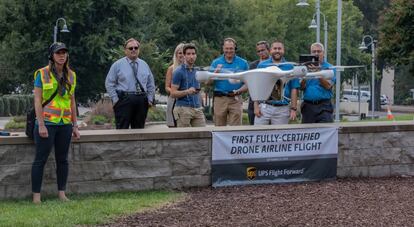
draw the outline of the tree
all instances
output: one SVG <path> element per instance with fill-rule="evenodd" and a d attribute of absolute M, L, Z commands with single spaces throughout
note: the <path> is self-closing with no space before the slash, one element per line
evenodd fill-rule
<path fill-rule="evenodd" d="M 389 65 L 394 65 L 396 70 L 395 86 L 396 94 L 395 99 L 396 103 L 411 104 L 404 101 L 411 96 L 409 90 L 414 87 L 412 81 L 414 74 L 414 27 L 413 23 L 414 13 L 414 2 L 410 0 L 392 0 L 390 6 L 384 12 L 381 18 L 380 33 L 380 43 L 378 55 Z"/>
<path fill-rule="evenodd" d="M 78 75 L 78 87 L 76 92 L 78 100 L 85 101 L 99 97 L 100 92 L 104 92 L 104 82 L 106 74 L 116 54 L 116 50 L 121 48 L 127 37 L 141 35 L 141 31 L 134 26 L 140 19 L 139 15 L 144 15 L 142 8 L 125 0 L 101 1 L 91 1 L 87 0 L 71 1 L 58 0 L 50 2 L 45 0 L 33 1 L 0 1 L 0 8 L 0 51 L 0 62 L 8 68 L 13 76 L 11 87 L 22 87 L 24 91 L 29 92 L 33 89 L 33 71 L 47 64 L 48 48 L 52 41 L 52 36 L 53 27 L 57 18 L 65 17 L 71 33 L 58 33 L 58 39 L 66 43 L 69 47 L 70 59 L 71 64 Z M 9 88 L 6 92 L 10 92 Z"/>
<path fill-rule="evenodd" d="M 380 32 L 380 37 L 381 41 L 379 51 L 379 56 L 383 57 L 388 63 L 395 64 L 406 64 L 414 62 L 414 26 L 413 22 L 414 16 L 414 2 L 411 0 L 392 0 L 389 8 L 384 11 L 384 15 L 381 19 Z"/>
<path fill-rule="evenodd" d="M 383 9 L 389 5 L 389 0 L 368 1 L 364 0 L 354 0 L 355 5 L 360 9 L 364 16 L 362 23 L 364 35 L 370 35 L 379 42 L 375 44 L 380 46 L 382 41 L 379 37 L 378 26 L 380 23 L 379 19 Z M 376 64 L 375 87 L 375 93 L 373 97 L 378 111 L 380 108 L 380 101 L 382 74 L 383 69 L 386 67 L 383 60 L 379 54 L 375 55 L 376 60 Z M 371 77 L 367 70 L 363 73 L 362 80 L 369 82 Z M 366 54 L 365 60 L 366 58 L 365 64 L 370 65 L 369 62 L 371 60 L 370 55 Z M 373 46 L 368 46 L 368 48 L 364 53 L 371 53 L 371 47 Z"/>

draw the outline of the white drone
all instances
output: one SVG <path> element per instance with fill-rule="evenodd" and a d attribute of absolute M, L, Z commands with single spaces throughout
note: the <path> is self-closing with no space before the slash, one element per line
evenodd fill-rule
<path fill-rule="evenodd" d="M 251 99 L 255 101 L 267 100 L 271 94 L 272 90 L 274 86 L 278 80 L 282 80 L 283 86 L 288 80 L 296 78 L 308 79 L 319 78 L 331 79 L 334 75 L 334 71 L 331 69 L 323 70 L 315 72 L 309 72 L 306 66 L 294 66 L 292 70 L 282 70 L 276 66 L 271 66 L 269 67 L 250 70 L 242 72 L 232 73 L 217 73 L 206 71 L 196 71 L 196 79 L 201 82 L 207 81 L 211 79 L 218 80 L 224 80 L 228 79 L 233 80 L 241 80 L 247 85 Z"/>

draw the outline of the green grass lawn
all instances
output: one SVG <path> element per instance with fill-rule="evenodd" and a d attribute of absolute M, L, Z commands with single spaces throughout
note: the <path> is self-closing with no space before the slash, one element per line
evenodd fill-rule
<path fill-rule="evenodd" d="M 387 117 L 386 116 L 375 119 L 369 119 L 369 118 L 362 120 L 365 121 L 405 121 L 414 120 L 414 114 L 407 114 L 405 115 L 394 115 L 394 119 L 392 120 L 387 119 Z"/>
<path fill-rule="evenodd" d="M 60 202 L 56 197 L 43 199 L 42 204 L 38 205 L 32 204 L 30 200 L 16 200 L 0 201 L 0 226 L 60 226 L 91 225 L 104 223 L 122 215 L 127 215 L 149 209 L 153 209 L 174 201 L 178 201 L 186 196 L 182 193 L 169 191 L 146 191 L 142 192 L 103 193 L 80 195 L 69 195 L 71 201 L 67 202 Z"/>

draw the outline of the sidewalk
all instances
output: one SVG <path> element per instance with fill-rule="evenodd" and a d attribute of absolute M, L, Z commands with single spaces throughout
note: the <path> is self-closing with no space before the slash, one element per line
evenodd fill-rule
<path fill-rule="evenodd" d="M 395 112 L 398 113 L 412 113 L 413 115 L 414 111 L 414 106 L 410 105 L 412 106 L 393 105 L 391 105 L 390 108 L 393 113 Z M 381 108 L 383 111 L 387 111 L 387 105 L 382 105 Z"/>
<path fill-rule="evenodd" d="M 13 118 L 11 117 L 0 117 L 0 130 L 4 130 L 5 125 Z M 83 115 L 91 110 L 90 109 L 89 107 L 81 107 L 81 105 L 78 109 L 79 111 L 79 115 Z M 78 120 L 78 123 L 82 122 L 80 121 L 82 120 Z"/>

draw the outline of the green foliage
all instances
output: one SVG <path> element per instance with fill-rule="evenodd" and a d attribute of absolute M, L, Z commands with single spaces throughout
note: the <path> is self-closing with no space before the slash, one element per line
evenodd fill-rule
<path fill-rule="evenodd" d="M 124 55 L 122 44 L 127 38 L 134 37 L 142 42 L 140 57 L 149 64 L 160 92 L 164 94 L 164 81 L 166 69 L 171 63 L 172 53 L 176 45 L 181 42 L 194 42 L 198 48 L 196 66 L 208 66 L 221 52 L 221 44 L 224 37 L 234 37 L 238 43 L 238 55 L 250 61 L 256 60 L 255 43 L 260 40 L 282 39 L 286 47 L 286 58 L 291 61 L 296 61 L 300 53 L 309 53 L 309 45 L 314 42 L 315 31 L 307 29 L 313 14 L 315 1 L 309 1 L 312 6 L 305 8 L 296 7 L 296 1 L 288 0 L 214 0 L 210 1 L 192 0 L 173 0 L 169 1 L 157 0 L 145 0 L 137 1 L 117 0 L 109 1 L 87 0 L 70 1 L 58 0 L 55 1 L 0 1 L 0 82 L 0 93 L 6 94 L 15 93 L 30 93 L 33 88 L 33 72 L 47 64 L 48 48 L 52 41 L 52 34 L 56 19 L 62 17 L 66 19 L 70 33 L 58 33 L 57 39 L 66 43 L 69 48 L 71 66 L 78 75 L 77 100 L 84 103 L 90 100 L 97 101 L 105 91 L 104 82 L 108 71 L 112 63 Z M 360 53 L 357 49 L 362 33 L 360 26 L 363 14 L 349 1 L 343 1 L 343 34 L 342 65 L 367 63 L 370 57 Z M 321 9 L 329 22 L 328 53 L 329 61 L 333 63 L 336 47 L 336 1 L 321 1 Z M 59 29 L 64 23 L 59 21 Z M 30 43 L 30 49 L 26 44 Z"/>
<path fill-rule="evenodd" d="M 86 226 L 90 226 L 107 222 L 120 216 L 130 215 L 134 213 L 157 208 L 165 204 L 181 199 L 184 195 L 180 193 L 165 191 L 146 191 L 142 192 L 103 193 L 96 194 L 76 195 L 70 195 L 71 201 L 63 203 L 54 198 L 48 198 L 44 199 L 41 205 L 32 204 L 29 200 L 19 200 L 1 201 L 0 208 L 2 215 L 0 219 L 0 226 Z"/>
<path fill-rule="evenodd" d="M 391 0 L 391 3 L 388 9 L 386 9 L 380 25 L 380 38 L 381 40 L 379 48 L 379 56 L 383 57 L 388 62 L 392 64 L 406 64 L 414 62 L 414 29 L 413 22 L 414 2 L 411 0 Z"/>
<path fill-rule="evenodd" d="M 242 115 L 242 125 L 250 125 L 248 115 L 246 112 L 243 112 Z"/>
<path fill-rule="evenodd" d="M 98 125 L 102 125 L 106 123 L 109 123 L 109 119 L 106 117 L 102 115 L 93 115 L 91 120 L 92 124 Z"/>
<path fill-rule="evenodd" d="M 5 129 L 24 129 L 26 127 L 26 123 L 24 119 L 24 121 L 20 121 L 20 120 L 19 118 L 16 122 L 14 118 L 12 119 L 7 123 L 6 122 Z"/>
<path fill-rule="evenodd" d="M 17 97 L 19 101 L 19 111 L 18 115 L 22 115 L 23 114 L 28 110 L 26 110 L 27 108 L 27 104 L 28 106 L 25 96 L 21 95 L 20 95 Z"/>
<path fill-rule="evenodd" d="M 4 106 L 3 97 L 0 96 L 0 116 L 4 116 Z"/>
<path fill-rule="evenodd" d="M 10 96 L 9 98 L 10 106 L 10 113 L 12 116 L 16 116 L 19 115 L 20 111 L 20 108 L 19 101 L 18 97 L 14 96 Z"/>
<path fill-rule="evenodd" d="M 158 107 L 154 107 L 156 108 L 150 108 L 148 112 L 147 119 L 147 121 L 151 121 L 155 122 L 160 121 L 166 121 L 166 109 L 164 108 Z"/>
<path fill-rule="evenodd" d="M 4 109 L 3 110 L 3 116 L 10 116 L 10 97 L 6 96 L 3 96 Z"/>
<path fill-rule="evenodd" d="M 407 99 L 412 98 L 412 94 L 410 91 L 410 89 L 414 88 L 414 82 L 413 78 L 414 72 L 414 67 L 409 65 L 405 66 L 401 65 L 402 66 L 396 66 L 395 68 L 394 91 L 395 91 L 394 96 L 394 103 L 397 104 L 407 104 L 409 103 Z"/>
<path fill-rule="evenodd" d="M 26 110 L 26 112 L 30 110 L 30 109 L 34 107 L 34 95 L 25 95 L 27 105 Z"/>

